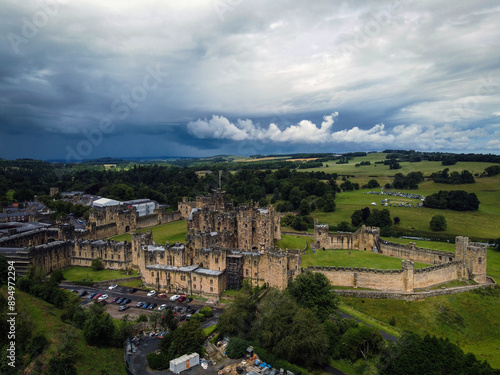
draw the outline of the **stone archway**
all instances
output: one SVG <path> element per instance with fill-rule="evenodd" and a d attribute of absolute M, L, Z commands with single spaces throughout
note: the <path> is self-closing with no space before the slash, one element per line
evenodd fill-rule
<path fill-rule="evenodd" d="M 125 232 L 129 232 L 130 230 L 130 226 L 127 225 L 125 228 Z"/>

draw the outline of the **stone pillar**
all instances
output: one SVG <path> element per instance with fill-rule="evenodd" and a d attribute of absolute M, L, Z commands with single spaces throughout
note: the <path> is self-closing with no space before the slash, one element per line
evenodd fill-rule
<path fill-rule="evenodd" d="M 413 292 L 414 288 L 414 262 L 410 260 L 402 260 L 403 282 L 404 291 L 409 292 Z"/>

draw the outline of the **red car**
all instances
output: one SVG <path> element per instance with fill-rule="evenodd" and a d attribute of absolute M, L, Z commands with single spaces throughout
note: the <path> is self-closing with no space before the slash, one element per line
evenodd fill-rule
<path fill-rule="evenodd" d="M 97 299 L 102 296 L 102 294 L 98 294 L 94 296 L 93 299 Z"/>
<path fill-rule="evenodd" d="M 180 302 L 184 302 L 182 301 L 186 300 L 187 296 L 185 295 L 181 295 L 178 300 Z"/>

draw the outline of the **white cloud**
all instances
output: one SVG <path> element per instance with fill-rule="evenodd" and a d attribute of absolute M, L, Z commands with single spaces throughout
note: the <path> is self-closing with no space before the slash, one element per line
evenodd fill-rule
<path fill-rule="evenodd" d="M 213 116 L 211 120 L 203 119 L 190 122 L 187 126 L 189 133 L 198 138 L 219 139 L 225 139 L 237 141 L 247 140 L 267 142 L 305 144 L 338 144 L 349 143 L 366 145 L 371 148 L 386 147 L 390 146 L 396 148 L 414 148 L 422 150 L 459 149 L 466 149 L 476 145 L 473 141 L 485 137 L 489 134 L 482 128 L 464 129 L 449 124 L 439 127 L 431 125 L 412 124 L 408 125 L 399 125 L 387 130 L 385 124 L 377 124 L 367 129 L 356 127 L 334 131 L 334 120 L 339 114 L 336 112 L 330 115 L 324 116 L 323 122 L 318 126 L 309 120 L 304 120 L 281 129 L 274 123 L 269 124 L 267 128 L 261 127 L 255 124 L 249 119 L 238 119 L 235 124 L 222 116 Z M 492 148 L 499 141 L 490 141 L 487 148 Z"/>

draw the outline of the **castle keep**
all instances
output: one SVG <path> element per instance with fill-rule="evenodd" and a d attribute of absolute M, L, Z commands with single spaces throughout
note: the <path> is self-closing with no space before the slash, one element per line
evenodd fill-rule
<path fill-rule="evenodd" d="M 25 275 L 30 264 L 41 266 L 46 273 L 71 265 L 89 267 L 94 259 L 101 258 L 106 269 L 136 269 L 148 287 L 173 293 L 183 293 L 218 298 L 225 289 L 239 289 L 246 278 L 255 286 L 265 285 L 285 289 L 289 280 L 302 272 L 301 250 L 282 250 L 274 247 L 275 241 L 281 239 L 281 218 L 272 206 L 261 208 L 254 204 L 236 206 L 226 200 L 225 192 L 217 188 L 210 196 L 201 196 L 192 201 L 184 199 L 178 205 L 179 212 L 160 213 L 157 209 L 141 214 L 135 206 L 120 204 L 92 209 L 87 231 L 77 231 L 68 224 L 52 227 L 33 226 L 20 233 L 11 232 L 0 239 L 0 252 L 10 260 L 16 261 L 16 270 L 19 276 Z M 363 226 L 353 233 L 342 232 L 330 233 L 327 225 L 314 224 L 314 248 L 326 250 L 337 249 L 370 251 L 402 259 L 402 269 L 384 270 L 361 267 L 308 267 L 310 271 L 323 273 L 335 286 L 410 293 L 454 280 L 473 280 L 481 285 L 489 282 L 486 273 L 486 245 L 472 242 L 466 237 L 458 236 L 455 242 L 455 253 L 421 248 L 412 243 L 405 245 L 381 240 L 379 228 Z M 181 217 L 186 221 L 187 230 L 186 243 L 159 245 L 153 241 L 152 232 L 132 234 L 132 241 L 117 242 L 101 238 L 176 219 Z M 425 268 L 415 268 L 415 262 L 430 264 Z"/>

